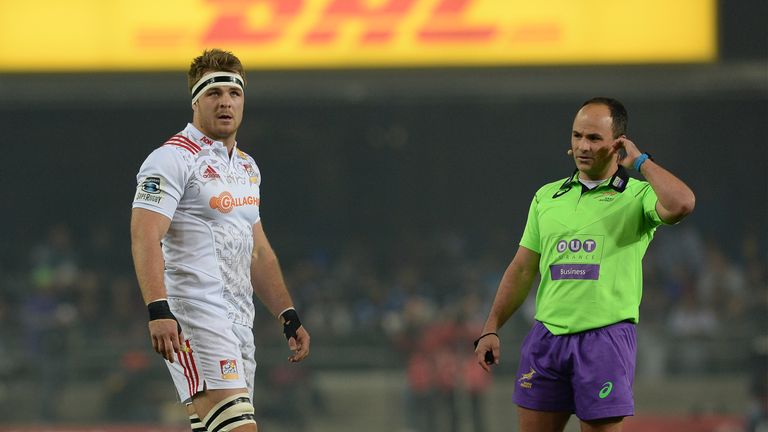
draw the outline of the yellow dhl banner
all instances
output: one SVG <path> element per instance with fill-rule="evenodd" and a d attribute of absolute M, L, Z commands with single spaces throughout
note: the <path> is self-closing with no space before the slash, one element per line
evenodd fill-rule
<path fill-rule="evenodd" d="M 0 0 L 0 71 L 135 70 L 182 70 L 205 48 L 217 47 L 233 51 L 249 69 L 446 66 L 704 62 L 716 59 L 716 0 L 203 0 L 48 0 L 26 1 Z"/>

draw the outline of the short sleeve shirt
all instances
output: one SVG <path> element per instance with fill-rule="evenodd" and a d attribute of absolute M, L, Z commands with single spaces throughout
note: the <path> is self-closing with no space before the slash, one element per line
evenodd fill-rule
<path fill-rule="evenodd" d="M 539 267 L 541 279 L 536 298 L 536 319 L 541 322 L 554 334 L 569 334 L 605 326 L 625 320 L 638 321 L 642 287 L 642 259 L 656 229 L 662 222 L 656 210 L 657 196 L 647 182 L 629 178 L 623 167 L 619 167 L 615 175 L 591 190 L 579 183 L 577 171 L 568 179 L 547 184 L 537 191 L 531 203 L 527 221 L 520 245 L 541 255 Z"/>
<path fill-rule="evenodd" d="M 162 241 L 165 269 L 164 279 L 168 296 L 205 303 L 224 314 L 234 323 L 252 326 L 254 317 L 253 292 L 250 277 L 250 266 L 253 244 L 253 225 L 260 221 L 260 172 L 254 160 L 235 146 L 230 156 L 223 143 L 208 138 L 189 123 L 186 128 L 151 153 L 142 165 L 137 176 L 138 185 L 133 203 L 133 208 L 142 208 L 162 214 L 171 220 L 169 229 Z"/>

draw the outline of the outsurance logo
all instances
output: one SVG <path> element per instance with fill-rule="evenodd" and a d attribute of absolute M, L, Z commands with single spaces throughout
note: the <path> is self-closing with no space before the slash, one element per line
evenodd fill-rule
<path fill-rule="evenodd" d="M 238 197 L 233 197 L 230 192 L 223 192 L 217 196 L 211 197 L 209 204 L 212 209 L 216 209 L 222 213 L 230 213 L 235 207 L 248 206 L 257 206 L 261 203 L 259 197 L 254 196 Z"/>
<path fill-rule="evenodd" d="M 596 249 L 597 245 L 596 241 L 592 239 L 583 240 L 577 239 L 573 239 L 571 240 L 560 240 L 556 245 L 556 250 L 560 253 L 566 252 L 568 250 L 574 253 L 581 251 L 589 253 L 593 252 Z"/>

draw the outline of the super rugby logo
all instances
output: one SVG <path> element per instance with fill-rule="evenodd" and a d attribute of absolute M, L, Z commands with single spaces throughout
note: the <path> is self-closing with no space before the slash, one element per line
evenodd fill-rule
<path fill-rule="evenodd" d="M 141 190 L 149 194 L 156 194 L 160 193 L 161 177 L 146 177 L 141 184 Z"/>
<path fill-rule="evenodd" d="M 162 191 L 163 185 L 163 181 L 161 177 L 147 177 L 138 185 L 134 200 L 137 201 L 141 201 L 154 204 L 159 204 L 163 197 Z"/>
<path fill-rule="evenodd" d="M 223 192 L 217 196 L 211 197 L 209 204 L 211 208 L 219 211 L 222 213 L 227 213 L 231 212 L 233 208 L 247 205 L 258 206 L 260 203 L 260 199 L 254 196 L 238 197 L 233 197 L 230 192 Z"/>

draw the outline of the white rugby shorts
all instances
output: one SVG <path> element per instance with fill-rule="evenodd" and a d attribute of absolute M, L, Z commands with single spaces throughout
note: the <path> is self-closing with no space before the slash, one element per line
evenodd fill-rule
<path fill-rule="evenodd" d="M 191 403 L 192 396 L 206 389 L 223 389 L 246 388 L 253 401 L 253 383 L 256 366 L 254 341 L 252 329 L 247 326 L 232 323 L 225 314 L 208 305 L 193 301 L 169 298 L 168 302 L 171 310 L 181 326 L 187 352 L 183 351 L 178 353 L 174 363 L 165 361 L 173 380 L 181 402 L 187 404 Z"/>

